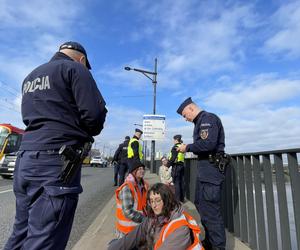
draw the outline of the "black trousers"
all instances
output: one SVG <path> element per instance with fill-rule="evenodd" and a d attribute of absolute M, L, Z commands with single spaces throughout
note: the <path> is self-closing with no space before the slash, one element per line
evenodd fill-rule
<path fill-rule="evenodd" d="M 175 188 L 175 196 L 178 201 L 184 202 L 185 191 L 184 188 L 184 165 L 180 164 L 172 166 L 172 175 L 173 181 Z"/>
<path fill-rule="evenodd" d="M 117 163 L 114 165 L 114 185 L 117 186 L 118 184 L 119 173 L 120 165 L 121 164 Z"/>
<path fill-rule="evenodd" d="M 126 173 L 128 170 L 128 164 L 126 163 L 122 163 L 120 164 L 119 173 L 119 186 L 121 186 L 124 182 Z"/>

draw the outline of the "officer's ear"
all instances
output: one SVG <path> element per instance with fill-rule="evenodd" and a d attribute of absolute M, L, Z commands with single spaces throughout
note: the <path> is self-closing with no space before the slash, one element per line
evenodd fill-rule
<path fill-rule="evenodd" d="M 83 55 L 81 55 L 79 59 L 79 62 L 85 66 L 86 67 L 87 67 L 86 62 L 86 57 Z"/>

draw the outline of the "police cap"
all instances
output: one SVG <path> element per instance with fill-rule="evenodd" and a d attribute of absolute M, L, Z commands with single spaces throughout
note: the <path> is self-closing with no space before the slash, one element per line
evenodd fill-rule
<path fill-rule="evenodd" d="M 78 51 L 82 53 L 86 58 L 86 65 L 88 69 L 91 69 L 90 63 L 89 63 L 86 51 L 82 45 L 76 42 L 70 41 L 68 42 L 66 42 L 59 47 L 59 51 L 63 49 L 70 49 Z"/>
<path fill-rule="evenodd" d="M 135 132 L 139 132 L 139 133 L 143 134 L 143 131 L 137 128 L 136 127 Z"/>
<path fill-rule="evenodd" d="M 182 102 L 180 106 L 178 107 L 177 112 L 178 114 L 182 115 L 182 112 L 185 107 L 190 104 L 194 102 L 192 101 L 191 97 L 190 97 L 188 98 Z"/>
<path fill-rule="evenodd" d="M 125 140 L 130 140 L 130 137 L 129 136 L 125 136 Z"/>
<path fill-rule="evenodd" d="M 181 141 L 182 135 L 178 135 L 180 134 L 176 135 L 173 137 L 174 140 Z"/>

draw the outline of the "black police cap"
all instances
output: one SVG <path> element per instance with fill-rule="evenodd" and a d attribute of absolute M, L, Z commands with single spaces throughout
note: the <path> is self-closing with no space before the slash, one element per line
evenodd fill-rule
<path fill-rule="evenodd" d="M 76 42 L 70 41 L 68 42 L 66 42 L 59 47 L 59 51 L 63 49 L 70 49 L 78 51 L 82 53 L 86 58 L 86 64 L 88 69 L 91 69 L 90 63 L 89 63 L 86 51 L 82 45 Z"/>
<path fill-rule="evenodd" d="M 172 138 L 175 140 L 181 141 L 182 135 L 178 135 L 180 134 L 176 135 Z"/>
<path fill-rule="evenodd" d="M 190 104 L 194 102 L 192 101 L 191 97 L 190 97 L 188 98 L 182 102 L 178 109 L 177 108 L 177 113 L 181 115 L 182 115 L 182 112 L 185 107 Z"/>
<path fill-rule="evenodd" d="M 125 140 L 130 140 L 130 138 L 131 137 L 127 136 L 126 135 Z"/>
<path fill-rule="evenodd" d="M 139 132 L 139 133 L 143 134 L 143 131 L 137 128 L 136 127 L 135 132 Z"/>

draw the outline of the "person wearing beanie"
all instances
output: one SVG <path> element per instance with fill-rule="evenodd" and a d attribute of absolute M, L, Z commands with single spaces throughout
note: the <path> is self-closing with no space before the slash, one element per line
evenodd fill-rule
<path fill-rule="evenodd" d="M 181 135 L 176 135 L 173 137 L 174 141 L 174 145 L 171 150 L 169 159 L 168 163 L 168 167 L 172 166 L 172 170 L 171 172 L 172 178 L 175 188 L 175 196 L 178 201 L 183 202 L 184 202 L 184 192 L 185 194 L 184 185 L 184 153 L 177 151 L 180 145 L 182 144 Z"/>
<path fill-rule="evenodd" d="M 190 97 L 182 102 L 177 111 L 185 120 L 194 123 L 193 143 L 185 145 L 186 144 L 182 144 L 177 148 L 181 152 L 191 152 L 198 156 L 197 174 L 195 194 L 195 205 L 201 217 L 201 221 L 207 232 L 207 236 L 202 244 L 206 250 L 212 249 L 225 250 L 226 244 L 226 240 L 225 229 L 222 214 L 221 200 L 222 184 L 225 178 L 225 169 L 217 164 L 228 157 L 224 152 L 225 144 L 225 136 L 223 126 L 220 118 L 216 115 L 202 110 Z"/>
<path fill-rule="evenodd" d="M 133 161 L 129 168 L 129 173 L 124 182 L 115 192 L 116 196 L 116 202 L 117 206 L 116 213 L 116 237 L 120 238 L 132 231 L 138 225 L 142 222 L 146 215 L 145 211 L 146 205 L 146 201 L 147 191 L 149 187 L 148 183 L 144 180 L 145 170 L 145 166 L 138 161 Z"/>
<path fill-rule="evenodd" d="M 127 170 L 128 172 L 127 155 L 128 145 L 130 138 L 129 136 L 126 136 L 124 142 L 120 143 L 115 153 L 112 161 L 114 164 L 114 186 L 118 186 L 117 185 L 121 186 L 124 182 L 125 177 Z"/>

